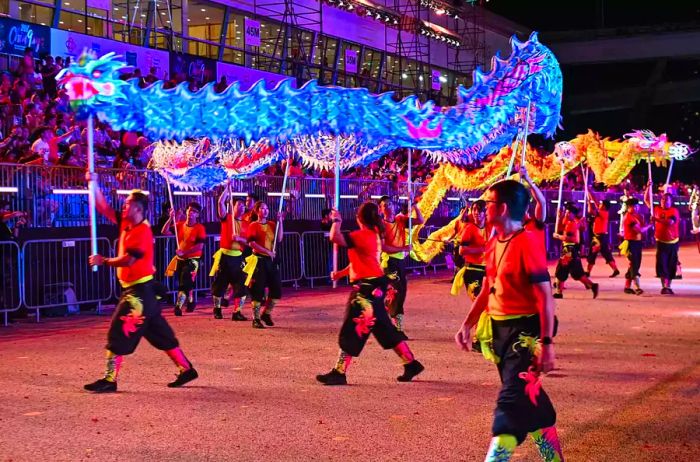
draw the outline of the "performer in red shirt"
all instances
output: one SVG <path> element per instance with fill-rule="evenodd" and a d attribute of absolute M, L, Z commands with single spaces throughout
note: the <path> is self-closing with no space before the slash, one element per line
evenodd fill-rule
<path fill-rule="evenodd" d="M 591 248 L 587 257 L 587 275 L 589 276 L 595 264 L 598 252 L 604 257 L 605 261 L 611 268 L 614 272 L 608 277 L 613 278 L 619 275 L 620 273 L 610 248 L 610 244 L 608 232 L 609 224 L 610 200 L 603 200 L 597 203 L 591 194 L 588 205 L 590 216 L 593 217 L 593 225 L 591 241 Z"/>
<path fill-rule="evenodd" d="M 546 245 L 545 226 L 546 216 L 546 199 L 541 191 L 530 177 L 525 167 L 521 167 L 519 172 L 521 177 L 524 181 L 526 186 L 530 191 L 531 196 L 535 203 L 534 213 L 530 214 L 527 210 L 525 216 L 523 223 L 524 228 L 529 231 L 533 231 L 541 237 L 542 241 Z"/>
<path fill-rule="evenodd" d="M 206 231 L 203 225 L 197 222 L 202 209 L 198 202 L 191 202 L 186 209 L 186 219 L 176 222 L 178 245 L 175 257 L 166 270 L 166 276 L 174 276 L 178 282 L 177 288 L 178 292 L 174 312 L 175 316 L 182 316 L 182 308 L 187 301 L 186 312 L 193 312 L 195 308 L 194 293 L 193 294 L 194 284 L 198 271 L 206 237 Z M 174 219 L 174 211 L 171 211 L 170 219 L 163 225 L 162 235 L 172 235 L 172 223 Z"/>
<path fill-rule="evenodd" d="M 656 254 L 656 275 L 661 281 L 662 286 L 661 294 L 672 295 L 671 282 L 677 276 L 679 244 L 679 232 L 680 214 L 677 208 L 673 207 L 673 198 L 671 194 L 666 193 L 662 195 L 660 207 L 654 208 L 654 215 L 653 219 L 655 230 L 655 237 L 657 249 Z M 644 195 L 648 206 L 649 195 Z"/>
<path fill-rule="evenodd" d="M 497 401 L 492 429 L 493 437 L 486 461 L 509 461 L 516 447 L 530 434 L 544 459 L 550 461 L 562 461 L 563 457 L 555 426 L 556 414 L 548 395 L 541 387 L 541 375 L 554 369 L 555 356 L 552 338 L 554 334 L 554 305 L 546 259 L 544 242 L 538 234 L 523 228 L 522 222 L 528 205 L 529 195 L 525 187 L 516 181 L 508 180 L 494 184 L 486 193 L 486 223 L 495 227 L 496 235 L 489 241 L 486 253 L 486 275 L 483 289 L 474 302 L 455 339 L 461 349 L 468 351 L 472 349 L 473 329 L 477 325 L 476 332 L 483 356 L 497 365 L 502 385 Z"/>
<path fill-rule="evenodd" d="M 107 203 L 99 187 L 97 187 L 97 210 L 119 227 L 120 232 L 117 256 L 113 258 L 108 258 L 98 254 L 90 256 L 89 261 L 90 265 L 115 267 L 122 291 L 110 324 L 106 349 L 107 365 L 104 377 L 83 387 L 87 390 L 99 393 L 116 392 L 118 375 L 125 355 L 133 353 L 143 336 L 155 347 L 166 352 L 179 369 L 179 374 L 176 380 L 168 384 L 168 387 L 179 387 L 197 378 L 198 374 L 184 354 L 172 329 L 161 313 L 160 305 L 157 300 L 157 294 L 161 292 L 159 285 L 154 279 L 155 268 L 154 263 L 153 235 L 149 224 L 145 217 L 148 205 L 148 196 L 135 191 L 126 199 L 120 216 Z M 97 174 L 88 174 L 87 179 L 97 181 Z"/>
<path fill-rule="evenodd" d="M 407 244 L 408 215 L 395 213 L 395 205 L 388 195 L 379 199 L 379 209 L 384 221 L 384 230 L 382 251 L 387 255 L 383 255 L 383 261 L 386 261 L 385 273 L 389 276 L 392 296 L 391 300 L 387 300 L 390 314 L 399 330 L 403 331 L 404 311 L 404 305 L 407 294 L 406 258 L 411 249 Z M 408 211 L 415 214 L 414 223 L 418 225 L 425 223 L 418 206 L 414 202 L 413 211 Z"/>
<path fill-rule="evenodd" d="M 555 271 L 555 276 L 557 281 L 555 291 L 552 297 L 560 299 L 563 298 L 563 283 L 568 279 L 569 273 L 573 279 L 581 282 L 586 288 L 592 290 L 593 298 L 597 298 L 599 290 L 599 285 L 592 282 L 588 276 L 584 272 L 580 256 L 580 233 L 583 229 L 584 224 L 583 219 L 577 217 L 579 211 L 574 205 L 568 205 L 565 210 L 565 214 L 563 218 L 560 222 L 562 228 L 561 233 L 555 233 L 554 238 L 562 241 L 562 252 Z"/>
<path fill-rule="evenodd" d="M 642 240 L 642 235 L 649 229 L 651 225 L 643 225 L 643 219 L 638 210 L 638 199 L 631 197 L 626 200 L 626 210 L 623 221 L 623 234 L 624 240 L 620 247 L 621 253 L 628 258 L 628 269 L 625 275 L 625 284 L 624 293 L 640 295 L 644 292 L 640 286 L 640 271 L 643 245 Z M 630 287 L 633 281 L 635 285 L 634 290 Z"/>
<path fill-rule="evenodd" d="M 480 292 L 485 269 L 484 255 L 486 243 L 490 237 L 491 231 L 486 225 L 485 220 L 485 213 L 486 203 L 482 200 L 478 200 L 472 204 L 469 222 L 465 224 L 459 237 L 459 252 L 464 261 L 464 266 L 457 274 L 451 290 L 452 295 L 458 295 L 459 289 L 463 284 L 466 287 L 468 296 L 473 301 Z"/>
<path fill-rule="evenodd" d="M 367 201 L 358 209 L 356 218 L 360 229 L 356 231 L 341 233 L 341 216 L 337 210 L 333 210 L 332 215 L 333 222 L 329 239 L 335 244 L 348 248 L 348 256 L 350 263 L 344 270 L 330 274 L 335 280 L 348 275 L 353 288 L 348 301 L 346 312 L 339 336 L 340 353 L 335 367 L 328 373 L 316 376 L 318 381 L 327 385 L 347 385 L 346 373 L 353 357 L 359 356 L 371 332 L 383 349 L 393 349 L 404 363 L 404 373 L 396 378 L 401 382 L 408 382 L 424 370 L 423 364 L 416 360 L 406 341 L 407 337 L 391 321 L 384 305 L 384 298 L 387 292 L 388 280 L 380 264 L 380 255 L 382 247 L 381 236 L 384 235 L 383 222 L 376 204 Z"/>
<path fill-rule="evenodd" d="M 240 300 L 239 304 L 234 302 L 234 310 L 232 314 L 232 321 L 247 321 L 246 317 L 242 314 L 241 309 L 245 302 L 247 291 L 245 287 L 245 275 L 242 270 L 244 263 L 243 251 L 247 246 L 246 229 L 248 224 L 242 220 L 246 208 L 242 200 L 231 200 L 229 187 L 223 189 L 218 201 L 218 212 L 221 223 L 221 229 L 220 248 L 214 256 L 214 262 L 209 275 L 215 277 L 211 287 L 214 306 L 214 318 L 223 319 L 222 308 L 222 301 L 226 290 L 229 286 L 233 287 L 235 300 Z M 232 206 L 232 210 L 227 211 L 227 201 Z"/>
<path fill-rule="evenodd" d="M 257 220 L 251 223 L 248 229 L 247 241 L 253 253 L 246 261 L 246 266 L 244 270 L 248 275 L 247 282 L 250 288 L 254 318 L 252 324 L 254 328 L 264 329 L 263 321 L 267 326 L 275 326 L 271 316 L 272 311 L 281 298 L 282 292 L 279 262 L 276 258 L 276 252 L 273 251 L 276 225 L 274 221 L 268 220 L 269 208 L 263 201 L 257 201 L 254 208 Z M 277 237 L 277 243 L 282 242 L 283 234 L 283 214 L 278 214 L 279 226 Z M 262 305 L 265 301 L 265 288 L 268 288 L 268 299 L 263 313 Z"/>

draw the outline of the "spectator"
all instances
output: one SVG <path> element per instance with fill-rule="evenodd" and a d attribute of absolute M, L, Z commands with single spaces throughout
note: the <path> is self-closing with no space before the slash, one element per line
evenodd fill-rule
<path fill-rule="evenodd" d="M 214 91 L 217 93 L 223 93 L 228 87 L 227 77 L 224 75 L 220 77 L 220 81 L 214 86 Z"/>
<path fill-rule="evenodd" d="M 22 211 L 11 211 L 10 202 L 6 200 L 0 200 L 0 241 L 16 240 L 18 237 L 20 228 L 26 225 L 28 214 Z M 15 218 L 16 220 L 14 224 L 11 228 L 8 223 Z"/>
<path fill-rule="evenodd" d="M 154 83 L 159 80 L 156 75 L 156 71 L 157 71 L 156 67 L 151 67 L 149 70 L 149 74 L 144 78 L 144 82 L 148 85 L 150 85 Z"/>

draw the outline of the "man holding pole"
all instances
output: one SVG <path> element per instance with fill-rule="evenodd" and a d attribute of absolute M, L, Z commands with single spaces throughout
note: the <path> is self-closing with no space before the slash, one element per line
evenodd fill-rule
<path fill-rule="evenodd" d="M 673 206 L 673 200 L 672 195 L 665 192 L 662 196 L 660 207 L 653 208 L 654 214 L 652 219 L 654 223 L 654 233 L 657 247 L 656 256 L 656 275 L 660 280 L 662 285 L 661 294 L 670 295 L 675 294 L 671 288 L 671 282 L 676 276 L 678 264 L 679 240 L 679 229 L 680 215 L 678 209 Z M 649 184 L 648 191 L 648 195 L 645 194 L 645 201 L 650 208 L 649 202 L 653 200 L 653 193 Z"/>
<path fill-rule="evenodd" d="M 415 213 L 415 224 L 424 224 L 424 219 L 416 203 L 413 206 L 413 210 L 405 214 L 395 214 L 395 205 L 389 196 L 382 196 L 379 200 L 379 209 L 383 218 L 384 230 L 382 249 L 382 266 L 390 280 L 390 286 L 389 293 L 394 293 L 390 300 L 387 300 L 391 317 L 393 318 L 398 330 L 403 332 L 404 305 L 407 293 L 406 258 L 411 249 L 406 243 L 407 234 L 409 223 L 409 214 Z"/>
<path fill-rule="evenodd" d="M 214 261 L 209 275 L 215 277 L 211 287 L 214 306 L 214 319 L 223 319 L 221 307 L 224 294 L 229 285 L 233 288 L 234 300 L 240 300 L 240 303 L 234 303 L 234 310 L 232 314 L 232 321 L 246 321 L 247 319 L 241 312 L 246 297 L 245 276 L 242 270 L 244 263 L 243 251 L 247 246 L 247 240 L 245 236 L 246 225 L 242 218 L 245 211 L 245 206 L 242 200 L 232 200 L 230 190 L 227 186 L 220 196 L 218 202 L 218 212 L 221 223 L 221 231 L 220 248 L 214 256 Z M 227 212 L 227 201 L 231 206 L 231 210 Z"/>
<path fill-rule="evenodd" d="M 541 387 L 541 374 L 553 371 L 555 363 L 553 340 L 554 332 L 554 301 L 552 297 L 544 243 L 539 234 L 524 229 L 523 221 L 530 196 L 525 187 L 516 181 L 508 180 L 494 184 L 486 193 L 486 222 L 495 228 L 497 234 L 489 241 L 486 254 L 486 273 L 483 289 L 474 302 L 455 338 L 456 343 L 464 351 L 471 351 L 474 328 L 484 357 L 496 364 L 502 384 L 498 397 L 492 427 L 493 438 L 485 460 L 490 462 L 510 460 L 516 447 L 529 435 L 546 461 L 563 461 L 563 456 L 556 429 L 556 414 L 548 395 Z"/>
<path fill-rule="evenodd" d="M 186 220 L 176 221 L 176 236 L 178 245 L 175 256 L 166 270 L 166 276 L 175 276 L 178 283 L 178 292 L 174 312 L 175 316 L 182 316 L 182 308 L 187 301 L 187 312 L 193 312 L 195 308 L 194 293 L 193 294 L 194 284 L 198 271 L 206 237 L 206 231 L 203 225 L 197 221 L 202 209 L 198 202 L 191 202 L 186 209 Z M 163 235 L 171 235 L 171 224 L 175 220 L 173 211 L 170 218 L 165 224 L 162 230 Z"/>
<path fill-rule="evenodd" d="M 87 173 L 87 179 L 95 185 L 96 209 L 119 227 L 119 243 L 116 257 L 108 258 L 98 254 L 91 255 L 89 259 L 90 265 L 115 267 L 122 291 L 107 334 L 106 356 L 107 362 L 104 377 L 84 386 L 86 390 L 98 393 L 117 392 L 117 379 L 124 357 L 134 352 L 142 337 L 159 350 L 165 351 L 179 369 L 179 374 L 176 380 L 168 384 L 168 388 L 179 387 L 197 378 L 198 374 L 184 354 L 172 329 L 161 313 L 160 306 L 156 296 L 158 292 L 158 284 L 154 279 L 155 271 L 153 237 L 149 223 L 145 218 L 148 205 L 148 197 L 141 192 L 134 192 L 127 197 L 120 215 L 108 204 L 97 184 L 97 174 Z"/>

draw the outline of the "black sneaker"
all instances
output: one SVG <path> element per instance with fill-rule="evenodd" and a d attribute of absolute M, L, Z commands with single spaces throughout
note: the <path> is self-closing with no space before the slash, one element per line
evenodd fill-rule
<path fill-rule="evenodd" d="M 625 294 L 635 294 L 635 291 L 633 289 L 629 288 L 625 288 L 624 291 Z"/>
<path fill-rule="evenodd" d="M 221 302 L 221 306 L 223 307 L 227 307 L 229 306 L 229 302 L 228 299 L 224 298 L 222 298 Z"/>
<path fill-rule="evenodd" d="M 213 310 L 214 318 L 217 319 L 223 319 L 223 316 L 221 308 L 214 308 Z"/>
<path fill-rule="evenodd" d="M 316 376 L 317 381 L 329 386 L 340 385 L 347 385 L 346 375 L 339 373 L 337 370 L 333 369 L 329 373 L 325 374 L 320 374 Z"/>
<path fill-rule="evenodd" d="M 613 278 L 617 277 L 620 273 L 621 272 L 617 269 L 615 269 L 611 275 L 610 274 L 609 278 Z"/>
<path fill-rule="evenodd" d="M 597 283 L 593 283 L 591 287 L 591 290 L 593 294 L 593 298 L 596 299 L 599 293 L 599 284 Z"/>
<path fill-rule="evenodd" d="M 671 288 L 667 287 L 665 287 L 661 289 L 661 294 L 668 295 L 673 295 L 674 293 Z"/>
<path fill-rule="evenodd" d="M 247 321 L 248 319 L 243 315 L 241 311 L 237 311 L 233 312 L 231 320 L 234 321 Z"/>
<path fill-rule="evenodd" d="M 271 327 L 274 326 L 274 323 L 269 313 L 265 313 L 261 315 L 261 319 L 265 324 L 266 325 Z"/>
<path fill-rule="evenodd" d="M 563 293 L 557 292 L 556 291 L 553 295 L 553 298 L 558 299 L 563 299 Z"/>
<path fill-rule="evenodd" d="M 198 374 L 196 370 L 192 367 L 189 369 L 183 371 L 177 376 L 176 380 L 167 384 L 168 388 L 175 388 L 180 387 L 184 385 L 189 382 L 198 378 Z"/>
<path fill-rule="evenodd" d="M 192 301 L 188 301 L 187 304 L 186 312 L 190 313 L 194 311 L 196 306 L 196 303 L 193 299 Z"/>
<path fill-rule="evenodd" d="M 252 323 L 252 327 L 256 329 L 265 329 L 265 327 L 259 319 L 253 319 Z"/>
<path fill-rule="evenodd" d="M 410 382 L 413 378 L 419 374 L 424 370 L 424 366 L 418 361 L 414 359 L 413 361 L 409 363 L 404 365 L 404 373 L 396 378 L 400 382 Z"/>
<path fill-rule="evenodd" d="M 182 316 L 183 314 L 181 308 L 176 306 L 174 309 L 174 315 L 177 316 Z"/>
<path fill-rule="evenodd" d="M 641 295 L 645 292 L 640 288 L 636 289 L 634 291 L 635 296 L 636 295 Z"/>
<path fill-rule="evenodd" d="M 84 385 L 85 390 L 97 393 L 112 393 L 117 391 L 117 382 L 112 382 L 104 379 L 100 379 L 94 382 Z"/>

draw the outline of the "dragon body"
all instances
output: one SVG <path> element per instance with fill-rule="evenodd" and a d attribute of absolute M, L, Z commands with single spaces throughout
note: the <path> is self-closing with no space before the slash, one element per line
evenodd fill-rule
<path fill-rule="evenodd" d="M 526 145 L 525 164 L 529 176 L 537 183 L 555 180 L 582 164 L 587 165 L 593 173 L 596 181 L 608 185 L 616 185 L 623 181 L 639 162 L 646 161 L 664 165 L 671 160 L 684 160 L 693 152 L 689 146 L 678 142 L 670 142 L 665 134 L 658 136 L 647 130 L 638 130 L 625 135 L 622 140 L 609 140 L 590 130 L 569 141 L 559 143 L 554 153 L 544 155 L 530 146 Z M 503 178 L 507 173 L 510 161 L 515 151 L 514 171 L 519 170 L 521 145 L 516 143 L 505 147 L 482 163 L 478 169 L 466 169 L 457 165 L 443 164 L 436 169 L 430 181 L 422 193 L 418 206 L 426 220 L 431 216 L 449 190 L 468 191 L 482 191 Z M 421 227 L 414 227 L 414 252 L 421 261 L 429 261 L 443 250 L 444 245 L 442 241 L 452 236 L 455 221 L 435 231 L 421 244 L 416 238 Z"/>
<path fill-rule="evenodd" d="M 298 156 L 306 163 L 322 169 L 333 168 L 335 139 L 340 139 L 342 165 L 346 168 L 359 164 L 365 164 L 394 149 L 403 147 L 425 150 L 435 161 L 459 165 L 468 165 L 498 151 L 502 146 L 510 144 L 521 128 L 524 112 L 530 107 L 530 132 L 553 136 L 560 118 L 562 79 L 558 62 L 550 50 L 541 44 L 534 33 L 524 42 L 511 38 L 512 53 L 507 59 L 493 58 L 490 72 L 475 71 L 471 88 L 458 88 L 459 104 L 448 107 L 438 107 L 433 102 L 421 103 L 414 96 L 396 102 L 392 93 L 372 94 L 366 89 L 319 86 L 316 81 L 310 81 L 297 90 L 288 79 L 268 90 L 263 80 L 244 92 L 236 81 L 222 93 L 216 93 L 211 84 L 196 92 L 190 92 L 185 83 L 166 90 L 160 81 L 141 89 L 135 79 L 124 83 L 118 78 L 122 65 L 112 53 L 99 58 L 82 55 L 79 60 L 57 76 L 59 83 L 66 88 L 73 107 L 82 118 L 92 114 L 116 129 L 142 132 L 149 139 L 182 142 L 207 138 L 212 141 L 211 156 L 186 162 L 193 169 L 204 167 L 218 180 L 220 172 L 209 163 L 220 164 L 228 176 L 250 175 L 290 154 Z M 187 176 L 178 171 L 178 176 L 185 182 Z M 184 148 L 185 155 L 195 152 Z M 222 153 L 229 157 L 223 162 Z"/>

